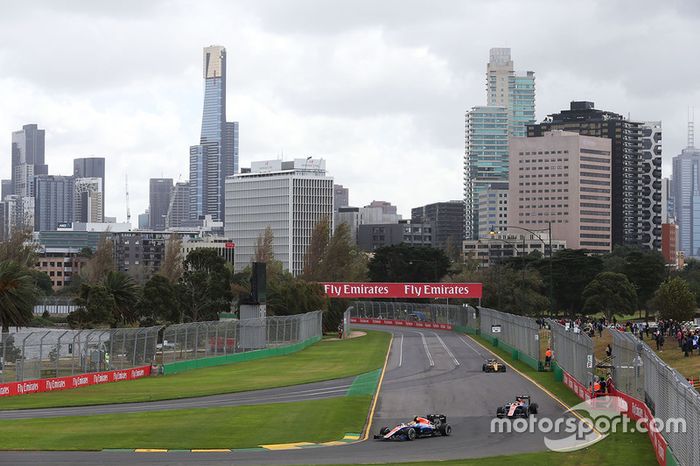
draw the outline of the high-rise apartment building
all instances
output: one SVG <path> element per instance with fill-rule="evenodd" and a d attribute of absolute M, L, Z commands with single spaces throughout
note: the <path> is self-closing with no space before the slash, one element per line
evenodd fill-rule
<path fill-rule="evenodd" d="M 239 131 L 238 122 L 226 122 L 226 49 L 221 46 L 204 47 L 204 61 L 203 72 L 205 88 L 202 125 L 199 145 L 190 146 L 190 218 L 197 219 L 210 214 L 215 221 L 222 221 L 224 216 L 225 188 L 225 178 L 238 172 L 238 149 Z"/>
<path fill-rule="evenodd" d="M 53 231 L 57 229 L 60 224 L 68 224 L 73 222 L 74 218 L 74 213 L 73 204 L 75 192 L 75 178 L 71 176 L 37 175 L 34 180 L 35 187 L 34 208 L 34 231 Z"/>
<path fill-rule="evenodd" d="M 12 180 L 1 180 L 1 188 L 0 201 L 4 200 L 6 196 L 13 194 L 13 184 Z"/>
<path fill-rule="evenodd" d="M 150 217 L 149 222 L 151 230 L 160 231 L 165 230 L 166 226 L 166 219 L 170 204 L 170 198 L 173 187 L 173 178 L 151 178 L 149 185 L 149 213 Z"/>
<path fill-rule="evenodd" d="M 99 217 L 104 218 L 105 200 L 105 157 L 90 157 L 76 158 L 73 162 L 73 174 L 76 179 L 81 178 L 100 178 L 101 183 L 102 203 Z"/>
<path fill-rule="evenodd" d="M 309 245 L 314 226 L 324 217 L 333 219 L 333 178 L 326 175 L 325 161 L 321 159 L 297 159 L 287 162 L 276 160 L 253 162 L 250 170 L 226 179 L 226 200 L 225 235 L 235 243 L 236 253 L 235 269 L 239 271 L 248 266 L 254 258 L 257 240 L 269 225 L 274 235 L 274 259 L 281 261 L 285 268 L 295 275 L 302 273 L 305 253 Z"/>
<path fill-rule="evenodd" d="M 679 251 L 683 252 L 686 257 L 700 257 L 700 149 L 694 146 L 694 138 L 693 123 L 689 121 L 688 142 L 687 146 L 680 154 L 673 158 L 673 167 L 672 190 L 676 222 L 678 226 L 678 235 Z"/>
<path fill-rule="evenodd" d="M 464 238 L 465 210 L 463 201 L 456 200 L 447 202 L 439 202 L 411 209 L 411 224 L 427 224 L 432 225 L 432 246 L 444 249 L 451 243 L 460 248 Z"/>
<path fill-rule="evenodd" d="M 612 148 L 610 139 L 586 136 L 573 132 L 554 130 L 537 137 L 512 138 L 510 148 L 511 168 L 509 178 L 508 225 L 521 227 L 532 230 L 546 230 L 551 223 L 552 238 L 566 241 L 567 247 L 574 249 L 587 249 L 597 253 L 610 252 L 612 244 L 611 217 L 612 175 L 611 164 Z"/>
<path fill-rule="evenodd" d="M 662 126 L 661 121 L 642 122 L 641 129 L 641 153 L 642 157 L 640 171 L 641 205 L 640 240 L 640 246 L 646 249 L 661 251 L 662 231 L 662 213 L 664 209 L 662 205 Z"/>
<path fill-rule="evenodd" d="M 508 108 L 509 130 L 509 135 L 515 137 L 521 137 L 526 135 L 526 125 L 535 123 L 535 77 L 533 71 L 519 72 L 515 71 L 509 48 L 491 48 L 490 57 L 487 67 L 487 105 Z"/>
<path fill-rule="evenodd" d="M 479 193 L 478 204 L 478 224 L 479 228 L 478 233 L 478 238 L 486 238 L 491 236 L 491 232 L 501 233 L 507 231 L 508 219 L 507 220 L 508 202 L 508 195 L 509 187 L 507 182 L 497 182 L 491 184 L 484 190 Z"/>
<path fill-rule="evenodd" d="M 190 189 L 190 182 L 177 182 L 173 188 L 170 198 L 170 202 L 166 218 L 166 227 L 167 229 L 184 227 L 189 221 Z"/>
<path fill-rule="evenodd" d="M 104 202 L 103 179 L 99 177 L 88 177 L 74 178 L 74 198 L 73 205 L 75 222 L 90 223 L 104 223 Z"/>
<path fill-rule="evenodd" d="M 645 164 L 642 148 L 643 129 L 644 123 L 631 121 L 616 113 L 595 109 L 593 102 L 575 101 L 570 103 L 570 109 L 549 116 L 541 123 L 528 126 L 528 137 L 539 137 L 552 130 L 562 130 L 586 135 L 611 139 L 612 150 L 612 244 L 646 247 L 657 242 L 652 221 L 648 223 L 644 222 L 645 217 L 653 218 L 656 214 L 655 204 L 651 203 L 645 206 L 643 185 L 649 188 L 652 201 L 660 190 L 660 184 L 655 183 L 660 180 L 660 172 L 652 159 L 650 164 Z M 660 141 L 660 128 L 656 128 L 652 133 L 657 133 Z M 647 175 L 649 183 L 643 183 Z"/>
<path fill-rule="evenodd" d="M 467 112 L 465 120 L 464 191 L 466 213 L 465 220 L 465 234 L 467 239 L 478 239 L 479 226 L 478 222 L 479 202 L 480 193 L 488 189 L 492 183 L 502 183 L 508 181 L 508 139 L 509 129 L 508 108 L 499 106 L 488 106 L 484 107 L 474 107 Z"/>
<path fill-rule="evenodd" d="M 333 210 L 336 214 L 340 208 L 347 207 L 349 206 L 349 189 L 341 185 L 334 185 L 333 190 L 334 188 L 334 206 Z"/>

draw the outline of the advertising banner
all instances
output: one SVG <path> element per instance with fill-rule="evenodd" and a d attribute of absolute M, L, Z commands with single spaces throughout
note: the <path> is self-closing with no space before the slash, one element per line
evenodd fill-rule
<path fill-rule="evenodd" d="M 378 325 L 392 325 L 410 327 L 431 329 L 452 330 L 452 325 L 448 324 L 414 321 L 409 321 L 390 319 L 362 318 L 352 317 L 350 319 L 351 324 L 352 323 Z"/>
<path fill-rule="evenodd" d="M 143 366 L 134 368 L 93 373 L 81 374 L 73 376 L 54 378 L 32 380 L 0 384 L 0 397 L 44 392 L 77 388 L 91 385 L 128 380 L 132 380 L 144 377 L 149 376 L 151 372 L 151 366 Z"/>
<path fill-rule="evenodd" d="M 482 283 L 368 283 L 346 282 L 322 282 L 325 294 L 332 298 L 346 298 L 350 299 L 363 298 L 422 298 L 426 299 L 435 298 L 450 298 L 461 299 L 482 297 Z"/>

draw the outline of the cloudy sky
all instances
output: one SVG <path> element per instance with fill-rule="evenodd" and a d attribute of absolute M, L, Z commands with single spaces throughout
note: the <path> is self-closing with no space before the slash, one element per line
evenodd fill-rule
<path fill-rule="evenodd" d="M 334 180 L 350 188 L 350 205 L 363 206 L 376 199 L 392 201 L 405 216 L 412 207 L 435 201 L 461 198 L 464 113 L 471 106 L 485 104 L 485 69 L 490 47 L 511 47 L 516 69 L 536 71 L 537 119 L 567 107 L 570 100 L 593 100 L 598 108 L 615 111 L 640 120 L 663 120 L 664 176 L 669 175 L 670 159 L 686 145 L 688 106 L 696 106 L 700 121 L 700 1 L 574 1 L 496 0 L 422 1 L 394 0 L 112 1 L 0 1 L 0 158 L 0 177 L 9 178 L 11 132 L 30 122 L 46 129 L 46 159 L 51 174 L 71 174 L 73 157 L 94 155 L 107 157 L 107 215 L 125 219 L 124 178 L 128 173 L 132 220 L 148 206 L 148 178 L 162 176 L 188 180 L 188 148 L 199 140 L 203 94 L 202 47 L 213 44 L 226 46 L 228 54 L 228 119 L 240 122 L 241 166 L 249 166 L 253 159 L 323 157 Z"/>

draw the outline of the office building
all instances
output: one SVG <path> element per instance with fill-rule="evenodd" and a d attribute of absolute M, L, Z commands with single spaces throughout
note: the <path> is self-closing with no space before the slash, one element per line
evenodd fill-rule
<path fill-rule="evenodd" d="M 302 273 L 305 254 L 316 223 L 324 217 L 333 219 L 333 178 L 326 175 L 325 161 L 321 159 L 296 159 L 288 162 L 277 160 L 253 162 L 249 171 L 235 175 L 226 180 L 226 199 L 225 236 L 232 239 L 236 246 L 236 258 L 235 269 L 239 271 L 248 266 L 254 258 L 257 240 L 269 225 L 274 235 L 274 259 L 281 261 L 284 267 L 295 275 Z"/>
<path fill-rule="evenodd" d="M 350 233 L 352 244 L 357 244 L 358 229 L 360 224 L 360 208 L 354 207 L 339 207 L 337 212 L 334 215 L 334 222 L 335 228 L 342 224 L 346 224 Z"/>
<path fill-rule="evenodd" d="M 478 202 L 478 226 L 479 224 L 478 238 L 484 238 L 488 236 L 493 232 L 505 232 L 507 229 L 508 187 L 508 182 L 492 183 L 479 193 Z"/>
<path fill-rule="evenodd" d="M 165 230 L 166 226 L 166 219 L 170 204 L 170 198 L 173 187 L 173 182 L 172 178 L 151 178 L 149 184 L 149 221 L 150 229 L 158 231 Z"/>
<path fill-rule="evenodd" d="M 141 230 L 146 230 L 150 228 L 150 216 L 149 209 L 146 209 L 144 213 L 138 214 L 138 229 Z"/>
<path fill-rule="evenodd" d="M 45 130 L 40 130 L 36 124 L 23 125 L 23 129 L 12 133 L 11 156 L 12 179 L 13 189 L 12 194 L 22 197 L 34 197 L 34 175 L 48 175 L 48 167 L 45 163 Z"/>
<path fill-rule="evenodd" d="M 610 139 L 580 135 L 575 132 L 554 130 L 537 137 L 512 138 L 510 145 L 510 170 L 508 204 L 508 225 L 534 230 L 546 230 L 551 223 L 552 238 L 565 241 L 568 247 L 574 249 L 586 249 L 598 254 L 611 251 L 611 174 L 611 159 L 612 149 Z"/>
<path fill-rule="evenodd" d="M 239 131 L 238 122 L 226 122 L 226 49 L 221 46 L 204 47 L 204 60 L 203 73 L 205 88 L 202 124 L 199 144 L 190 147 L 190 219 L 196 219 L 210 214 L 215 221 L 222 221 L 224 214 L 225 188 L 224 182 L 226 178 L 238 172 L 238 149 Z"/>
<path fill-rule="evenodd" d="M 35 177 L 34 220 L 34 231 L 49 231 L 56 230 L 60 224 L 65 224 L 73 222 L 74 218 L 74 211 L 73 207 L 75 192 L 75 178 L 71 176 L 39 175 Z"/>
<path fill-rule="evenodd" d="M 366 206 L 359 209 L 359 224 L 397 224 L 401 219 L 401 215 L 397 213 L 397 207 L 386 201 L 379 201 L 375 200 Z"/>
<path fill-rule="evenodd" d="M 676 222 L 678 226 L 679 250 L 687 257 L 700 257 L 700 150 L 694 146 L 694 133 L 693 123 L 690 121 L 688 131 L 688 141 L 687 146 L 680 154 L 673 158 L 673 165 L 672 188 Z"/>
<path fill-rule="evenodd" d="M 105 221 L 104 216 L 104 202 L 103 179 L 99 177 L 93 177 L 91 178 L 75 178 L 75 186 L 73 206 L 74 212 L 74 217 L 73 221 L 77 222 L 92 223 L 102 223 Z"/>
<path fill-rule="evenodd" d="M 651 177 L 647 186 L 655 187 L 655 181 L 660 181 L 660 171 L 657 172 L 655 163 L 645 165 L 642 150 L 642 139 L 644 123 L 631 121 L 616 113 L 595 109 L 593 102 L 575 101 L 570 103 L 570 109 L 549 116 L 541 123 L 528 126 L 528 137 L 540 137 L 545 133 L 552 130 L 562 130 L 585 135 L 611 139 L 612 156 L 612 245 L 621 245 L 647 247 L 650 242 L 654 244 L 652 223 L 644 223 L 645 209 L 654 209 L 654 203 L 644 208 L 642 184 L 645 176 Z M 652 191 L 651 198 L 656 195 Z"/>
<path fill-rule="evenodd" d="M 6 196 L 13 194 L 13 184 L 12 180 L 2 180 L 1 190 L 0 201 L 4 200 Z"/>
<path fill-rule="evenodd" d="M 411 209 L 411 224 L 430 224 L 432 227 L 432 234 L 433 246 L 439 248 L 446 249 L 449 243 L 460 245 L 464 239 L 465 209 L 463 201 L 455 200 L 447 202 L 439 202 Z"/>
<path fill-rule="evenodd" d="M 190 199 L 190 182 L 177 182 L 173 188 L 170 197 L 170 201 L 167 212 L 165 225 L 167 229 L 178 228 L 182 227 L 190 223 L 189 213 Z"/>
<path fill-rule="evenodd" d="M 508 181 L 508 141 L 509 129 L 508 108 L 499 106 L 490 107 L 474 107 L 467 112 L 465 119 L 464 191 L 465 207 L 466 211 L 465 222 L 465 237 L 469 239 L 478 239 L 479 229 L 479 198 L 482 192 L 488 189 L 492 183 L 503 183 Z"/>
<path fill-rule="evenodd" d="M 207 236 L 199 237 L 191 237 L 187 236 L 182 239 L 181 246 L 181 256 L 184 260 L 191 251 L 198 249 L 212 249 L 229 264 L 234 265 L 235 261 L 235 243 L 229 238 Z"/>
<path fill-rule="evenodd" d="M 49 251 L 45 249 L 38 251 L 36 258 L 35 269 L 47 274 L 51 281 L 53 291 L 59 291 L 71 285 L 75 277 L 79 275 L 82 268 L 88 262 L 88 258 L 81 255 L 79 251 L 75 252 L 71 250 L 58 248 L 55 248 Z"/>
<path fill-rule="evenodd" d="M 503 107 L 508 109 L 508 119 L 509 137 L 522 137 L 527 135 L 526 125 L 535 123 L 535 77 L 533 71 L 519 72 L 515 71 L 509 48 L 491 48 L 490 57 L 487 67 L 487 106 Z"/>
<path fill-rule="evenodd" d="M 104 211 L 105 207 L 104 202 L 106 198 L 105 195 L 105 157 L 92 157 L 76 158 L 73 162 L 73 174 L 76 179 L 83 178 L 99 178 L 101 182 L 102 203 L 99 215 L 100 218 L 104 219 Z"/>
<path fill-rule="evenodd" d="M 411 246 L 417 246 L 432 247 L 434 242 L 432 224 L 428 223 L 417 223 L 407 220 L 402 220 L 395 224 L 364 224 L 359 226 L 358 231 L 358 238 L 357 242 L 360 249 L 370 252 L 383 247 L 401 244 L 405 244 Z"/>
<path fill-rule="evenodd" d="M 661 226 L 662 232 L 661 237 L 662 241 L 661 250 L 662 255 L 666 264 L 670 264 L 677 265 L 678 225 L 671 223 L 663 223 Z"/>
<path fill-rule="evenodd" d="M 479 267 L 484 268 L 498 263 L 503 260 L 515 257 L 524 257 L 536 252 L 542 257 L 549 256 L 549 239 L 548 232 L 541 232 L 536 234 L 521 232 L 515 233 L 499 233 L 486 236 L 476 240 L 464 240 L 463 245 L 464 261 L 477 261 Z M 553 253 L 567 248 L 566 240 L 552 240 L 551 244 Z"/>
<path fill-rule="evenodd" d="M 347 207 L 349 206 L 349 189 L 341 185 L 334 185 L 333 190 L 334 188 L 334 206 L 333 210 L 336 214 L 340 208 Z"/>
<path fill-rule="evenodd" d="M 675 212 L 673 195 L 672 188 L 672 181 L 668 178 L 661 178 L 661 223 L 675 223 Z"/>

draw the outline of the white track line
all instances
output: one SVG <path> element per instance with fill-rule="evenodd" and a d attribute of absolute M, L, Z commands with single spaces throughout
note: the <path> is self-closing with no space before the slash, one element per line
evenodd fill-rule
<path fill-rule="evenodd" d="M 425 336 L 422 332 L 412 332 L 418 334 L 421 336 L 423 345 L 428 359 L 429 360 L 429 364 L 432 368 L 434 365 L 434 361 L 428 347 Z"/>
<path fill-rule="evenodd" d="M 481 357 L 481 358 L 486 359 L 483 354 L 476 349 L 460 336 L 457 337 L 467 346 L 467 347 L 471 349 Z"/>
<path fill-rule="evenodd" d="M 451 357 L 454 362 L 456 366 L 460 366 L 460 362 L 458 361 L 454 355 L 450 350 L 442 339 L 436 332 L 432 332 L 441 344 L 450 357 Z"/>
<path fill-rule="evenodd" d="M 401 336 L 400 343 L 399 362 L 398 367 L 401 367 L 402 365 L 403 347 L 404 335 L 402 332 Z"/>

